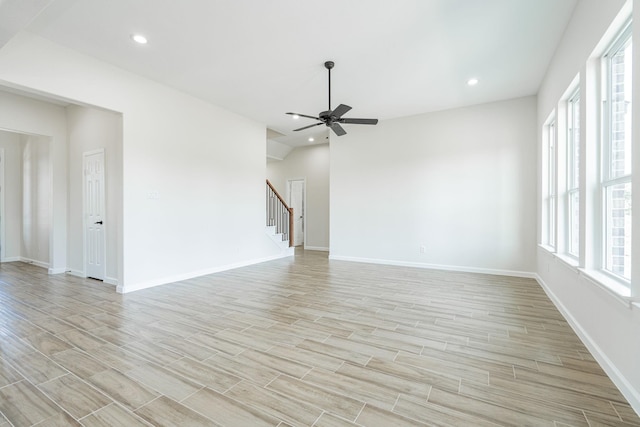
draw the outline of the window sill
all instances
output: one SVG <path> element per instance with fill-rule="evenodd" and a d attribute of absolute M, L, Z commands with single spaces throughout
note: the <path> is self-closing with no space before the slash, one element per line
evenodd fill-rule
<path fill-rule="evenodd" d="M 577 259 L 571 256 L 565 254 L 561 254 L 555 253 L 554 255 L 560 260 L 569 266 L 577 270 L 579 269 L 579 263 Z"/>
<path fill-rule="evenodd" d="M 579 268 L 578 270 L 582 276 L 617 299 L 620 302 L 629 308 L 637 307 L 635 308 L 640 308 L 640 304 L 632 298 L 630 289 L 608 275 L 596 270 L 590 270 Z"/>
<path fill-rule="evenodd" d="M 552 256 L 556 259 L 560 260 L 569 267 L 573 268 L 577 272 L 579 267 L 579 263 L 577 259 L 569 255 L 556 252 L 556 249 L 547 245 L 543 244 L 538 244 L 538 247 L 548 252 Z"/>
<path fill-rule="evenodd" d="M 628 308 L 640 309 L 640 298 L 631 296 L 631 292 L 630 288 L 614 278 L 598 270 L 580 268 L 578 260 L 565 254 L 561 254 L 557 253 L 555 248 L 549 246 L 544 244 L 538 244 L 538 247 L 548 252 L 554 259 L 559 261 L 567 267 L 571 269 L 591 283 L 606 292 Z"/>
<path fill-rule="evenodd" d="M 539 247 L 554 255 L 556 254 L 556 248 L 545 244 L 540 243 L 538 246 Z"/>

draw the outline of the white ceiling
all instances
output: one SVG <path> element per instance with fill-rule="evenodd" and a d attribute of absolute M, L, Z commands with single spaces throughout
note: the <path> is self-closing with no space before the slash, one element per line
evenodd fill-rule
<path fill-rule="evenodd" d="M 273 139 L 294 146 L 306 144 L 309 134 L 316 132 L 316 143 L 325 140 L 326 128 L 320 127 L 294 134 L 292 129 L 314 123 L 306 119 L 294 120 L 284 112 L 293 111 L 313 115 L 327 109 L 327 74 L 323 64 L 328 59 L 337 63 L 332 73 L 332 108 L 343 102 L 354 108 L 344 117 L 371 117 L 385 119 L 535 94 L 575 5 L 578 0 L 322 0 L 54 0 L 41 2 L 43 9 L 26 27 L 28 31 L 204 99 L 262 123 L 286 136 Z M 132 42 L 129 35 L 140 32 L 147 36 L 149 43 L 143 46 Z M 471 77 L 477 77 L 481 82 L 473 88 L 464 83 Z M 35 1 L 0 0 L 33 5 Z"/>

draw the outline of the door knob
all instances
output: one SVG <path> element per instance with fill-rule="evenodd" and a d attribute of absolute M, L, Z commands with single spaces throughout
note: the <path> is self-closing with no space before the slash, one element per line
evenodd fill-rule
<path fill-rule="evenodd" d="M 96 222 L 93 224 L 98 224 L 102 225 L 103 223 L 102 219 L 101 221 Z"/>

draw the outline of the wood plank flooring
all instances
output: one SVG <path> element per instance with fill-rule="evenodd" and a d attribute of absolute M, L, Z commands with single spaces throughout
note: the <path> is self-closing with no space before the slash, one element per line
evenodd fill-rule
<path fill-rule="evenodd" d="M 534 280 L 331 261 L 325 253 L 299 251 L 294 259 L 284 259 L 123 295 L 100 282 L 63 275 L 48 276 L 43 269 L 20 263 L 0 263 L 0 427 L 11 426 L 306 426 L 327 427 L 350 426 L 640 426 L 640 420 Z"/>

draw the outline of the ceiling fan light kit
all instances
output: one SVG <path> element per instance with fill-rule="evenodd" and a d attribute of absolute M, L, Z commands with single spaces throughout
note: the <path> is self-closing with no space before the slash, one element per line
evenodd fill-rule
<path fill-rule="evenodd" d="M 378 119 L 346 118 L 341 117 L 351 109 L 351 107 L 345 104 L 341 104 L 333 110 L 331 108 L 331 70 L 335 65 L 333 61 L 327 61 L 323 64 L 328 71 L 328 110 L 319 113 L 317 117 L 298 113 L 288 112 L 285 114 L 292 115 L 294 118 L 303 117 L 316 120 L 319 122 L 293 130 L 295 131 L 299 131 L 324 124 L 328 127 L 332 129 L 337 136 L 341 136 L 346 134 L 346 132 L 340 124 L 358 124 L 375 125 L 378 123 Z"/>

